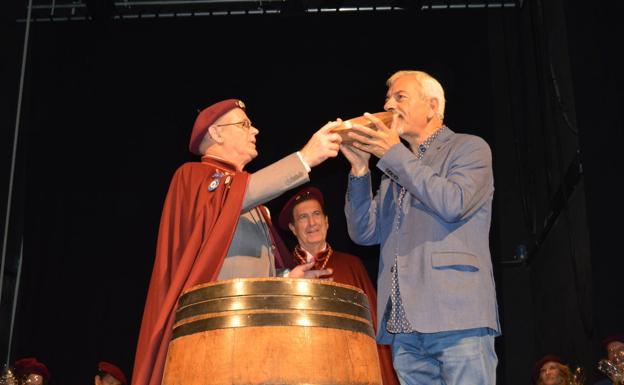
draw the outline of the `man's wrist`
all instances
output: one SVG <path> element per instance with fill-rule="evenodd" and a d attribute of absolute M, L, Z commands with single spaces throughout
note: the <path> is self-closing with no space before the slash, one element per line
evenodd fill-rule
<path fill-rule="evenodd" d="M 369 172 L 369 168 L 366 166 L 358 168 L 352 167 L 351 170 L 351 175 L 355 177 L 361 177 L 365 175 Z"/>
<path fill-rule="evenodd" d="M 297 151 L 296 153 L 303 164 L 307 172 L 309 173 L 311 172 L 311 168 L 304 158 L 300 151 Z"/>

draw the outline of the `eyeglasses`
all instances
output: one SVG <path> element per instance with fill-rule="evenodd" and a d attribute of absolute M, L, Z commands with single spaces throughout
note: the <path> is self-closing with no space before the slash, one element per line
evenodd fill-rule
<path fill-rule="evenodd" d="M 251 127 L 251 122 L 248 120 L 245 120 L 241 121 L 232 123 L 222 124 L 215 125 L 218 127 L 228 126 L 233 125 L 239 125 L 245 129 L 245 130 L 249 130 Z"/>

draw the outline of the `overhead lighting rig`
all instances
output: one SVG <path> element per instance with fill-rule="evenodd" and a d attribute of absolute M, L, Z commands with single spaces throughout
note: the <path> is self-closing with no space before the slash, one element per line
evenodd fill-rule
<path fill-rule="evenodd" d="M 389 12 L 420 11 L 445 11 L 463 9 L 518 8 L 522 7 L 523 0 L 398 0 L 391 1 L 371 0 L 260 0 L 254 1 L 236 0 L 75 0 L 32 0 L 31 21 L 38 22 L 53 21 L 92 20 L 98 17 L 105 17 L 115 19 L 157 18 L 164 17 L 191 17 L 284 14 L 316 14 L 330 12 Z M 18 19 L 22 22 L 27 19 Z"/>

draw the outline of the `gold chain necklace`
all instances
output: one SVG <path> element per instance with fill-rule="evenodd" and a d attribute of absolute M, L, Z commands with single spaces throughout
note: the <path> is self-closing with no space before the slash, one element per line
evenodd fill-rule
<path fill-rule="evenodd" d="M 319 253 L 315 257 L 316 261 L 315 262 L 314 268 L 318 270 L 323 270 L 327 264 L 330 258 L 333 253 L 333 250 L 330 245 L 326 242 L 327 248 Z M 300 264 L 304 264 L 308 263 L 306 253 L 299 245 L 296 245 L 293 253 L 296 258 L 300 263 Z"/>

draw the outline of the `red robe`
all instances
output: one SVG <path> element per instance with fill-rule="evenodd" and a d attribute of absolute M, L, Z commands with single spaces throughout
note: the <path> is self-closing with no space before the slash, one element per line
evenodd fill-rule
<path fill-rule="evenodd" d="M 231 164 L 204 157 L 201 162 L 186 163 L 177 170 L 172 179 L 163 208 L 158 236 L 155 260 L 147 296 L 135 358 L 132 380 L 132 385 L 161 385 L 167 351 L 171 336 L 175 310 L 178 298 L 183 291 L 195 285 L 216 280 L 233 237 L 241 209 L 249 177 L 249 173 L 236 171 Z"/>
<path fill-rule="evenodd" d="M 359 258 L 347 253 L 334 251 L 324 268 L 333 268 L 333 276 L 334 282 L 348 284 L 362 289 L 368 298 L 373 324 L 374 330 L 377 330 L 377 318 L 376 309 L 377 299 L 376 290 L 364 266 Z M 400 385 L 392 364 L 391 350 L 389 345 L 381 345 L 377 344 L 380 363 L 383 385 Z"/>

